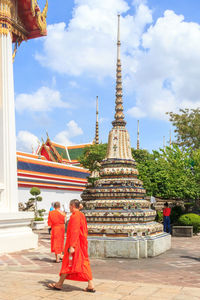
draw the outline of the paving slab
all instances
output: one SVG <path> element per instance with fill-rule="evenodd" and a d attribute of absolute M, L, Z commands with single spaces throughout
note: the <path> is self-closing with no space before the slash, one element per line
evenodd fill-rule
<path fill-rule="evenodd" d="M 50 237 L 46 230 L 38 231 L 39 237 L 39 248 L 35 249 L 13 253 L 0 255 L 0 300 L 42 300 L 46 299 L 51 300 L 66 300 L 70 299 L 77 300 L 88 300 L 92 299 L 97 300 L 132 300 L 137 299 L 154 300 L 180 300 L 200 300 L 200 236 L 196 236 L 192 238 L 172 238 L 172 249 L 157 257 L 137 260 L 131 259 L 91 259 L 91 263 L 95 285 L 97 292 L 94 294 L 85 293 L 83 289 L 87 284 L 80 282 L 66 281 L 62 292 L 48 289 L 47 284 L 58 280 L 58 275 L 62 264 L 55 264 L 55 260 L 54 255 L 50 253 Z"/>

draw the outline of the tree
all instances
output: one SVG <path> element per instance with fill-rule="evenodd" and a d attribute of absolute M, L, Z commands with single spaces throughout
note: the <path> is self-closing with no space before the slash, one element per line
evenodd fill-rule
<path fill-rule="evenodd" d="M 198 109 L 181 109 L 180 108 L 179 113 L 175 113 L 171 112 L 167 113 L 170 117 L 169 119 L 172 123 L 175 128 L 176 137 L 176 141 L 177 145 L 181 146 L 190 147 L 196 150 L 200 148 L 200 108 L 196 108 Z"/>
<path fill-rule="evenodd" d="M 146 188 L 147 195 L 151 195 L 165 199 L 178 199 L 192 201 L 199 199 L 200 191 L 200 150 L 193 151 L 189 148 L 180 148 L 174 143 L 171 148 L 167 146 L 165 150 L 161 149 L 158 151 L 154 150 L 151 154 L 146 150 L 141 150 L 132 149 L 133 156 L 137 164 L 137 168 L 139 172 L 139 177 L 143 182 L 145 190 Z M 92 172 L 96 170 L 99 171 L 99 163 L 106 157 L 107 144 L 102 144 L 98 145 L 93 145 L 86 147 L 83 154 L 79 159 L 81 164 Z"/>
<path fill-rule="evenodd" d="M 37 202 L 38 202 L 42 201 L 42 197 L 38 195 L 42 194 L 41 193 L 40 189 L 36 187 L 32 187 L 30 191 L 30 194 L 34 197 L 29 198 L 29 203 L 34 203 L 34 207 L 35 221 L 39 221 L 43 220 L 43 214 L 45 211 L 44 209 L 38 210 Z"/>
<path fill-rule="evenodd" d="M 99 163 L 105 158 L 107 149 L 107 144 L 92 144 L 92 145 L 85 147 L 83 153 L 78 159 L 82 166 L 88 169 L 92 172 L 95 171 L 99 171 L 100 166 L 99 166 L 98 162 Z"/>
<path fill-rule="evenodd" d="M 143 182 L 148 195 L 151 195 L 165 199 L 173 198 L 171 199 L 193 200 L 198 199 L 200 191 L 200 186 L 197 180 L 199 172 L 198 169 L 199 156 L 196 154 L 198 156 L 191 157 L 191 149 L 180 149 L 177 145 L 173 145 L 173 148 L 167 147 L 166 150 L 155 151 L 151 154 L 145 150 L 133 150 L 133 155 L 137 163 L 137 167 L 139 171 L 139 177 Z M 191 167 L 191 163 L 194 159 L 196 167 L 194 173 Z"/>

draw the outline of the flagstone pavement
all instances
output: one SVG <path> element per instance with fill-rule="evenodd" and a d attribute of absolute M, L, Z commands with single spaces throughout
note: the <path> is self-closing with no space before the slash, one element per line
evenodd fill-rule
<path fill-rule="evenodd" d="M 91 259 L 91 264 L 95 282 L 96 294 L 85 293 L 83 290 L 85 283 L 66 281 L 62 291 L 54 291 L 47 288 L 48 282 L 52 282 L 57 280 L 61 265 L 54 262 L 54 257 L 50 252 L 50 237 L 46 230 L 36 232 L 39 234 L 39 248 L 35 249 L 8 254 L 0 255 L 0 300 L 40 300 L 38 299 L 59 300 L 63 299 L 84 300 L 90 299 L 99 300 L 128 300 L 141 299 L 150 300 L 155 299 L 191 300 L 200 299 L 200 236 L 196 236 L 192 238 L 172 238 L 172 248 L 164 254 L 154 258 L 136 260 L 124 259 L 109 259 L 105 260 L 95 259 Z"/>

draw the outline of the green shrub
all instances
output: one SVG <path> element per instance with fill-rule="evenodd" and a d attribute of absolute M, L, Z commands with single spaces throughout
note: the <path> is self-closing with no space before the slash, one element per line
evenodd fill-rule
<path fill-rule="evenodd" d="M 44 218 L 40 217 L 38 217 L 33 220 L 35 221 L 44 221 Z"/>
<path fill-rule="evenodd" d="M 30 191 L 31 195 L 36 196 L 37 196 L 41 193 L 40 189 L 36 187 L 32 187 Z M 40 200 L 39 199 L 39 201 L 40 201 Z"/>
<path fill-rule="evenodd" d="M 159 211 L 157 211 L 157 214 L 155 220 L 160 223 L 163 223 L 163 212 Z"/>
<path fill-rule="evenodd" d="M 174 207 L 173 206 L 171 210 L 170 219 L 172 224 L 176 224 L 177 223 L 180 216 L 183 215 L 184 211 L 183 207 L 176 205 Z"/>
<path fill-rule="evenodd" d="M 200 216 L 196 214 L 190 213 L 189 214 L 185 214 L 179 217 L 178 222 L 180 225 L 189 226 L 193 226 L 193 232 L 196 233 L 200 232 Z"/>

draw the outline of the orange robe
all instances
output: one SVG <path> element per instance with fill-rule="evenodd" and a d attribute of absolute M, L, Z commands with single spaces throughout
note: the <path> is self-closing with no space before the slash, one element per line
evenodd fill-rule
<path fill-rule="evenodd" d="M 75 211 L 71 216 L 68 224 L 67 231 L 67 238 L 66 242 L 64 255 L 61 269 L 60 274 L 67 274 L 66 279 L 78 281 L 87 281 L 92 280 L 92 274 L 88 254 L 88 246 L 87 235 L 88 233 L 87 228 L 87 224 L 86 219 L 83 213 L 79 211 Z M 73 266 L 69 266 L 69 253 L 68 251 L 69 247 L 73 247 L 76 251 L 71 255 L 73 256 L 72 265 Z"/>
<path fill-rule="evenodd" d="M 64 248 L 64 244 L 65 226 L 65 217 L 62 213 L 57 210 L 54 210 L 49 212 L 48 221 L 48 225 L 51 226 L 52 230 L 51 231 L 51 252 L 55 252 L 55 254 L 59 254 L 63 252 Z"/>

